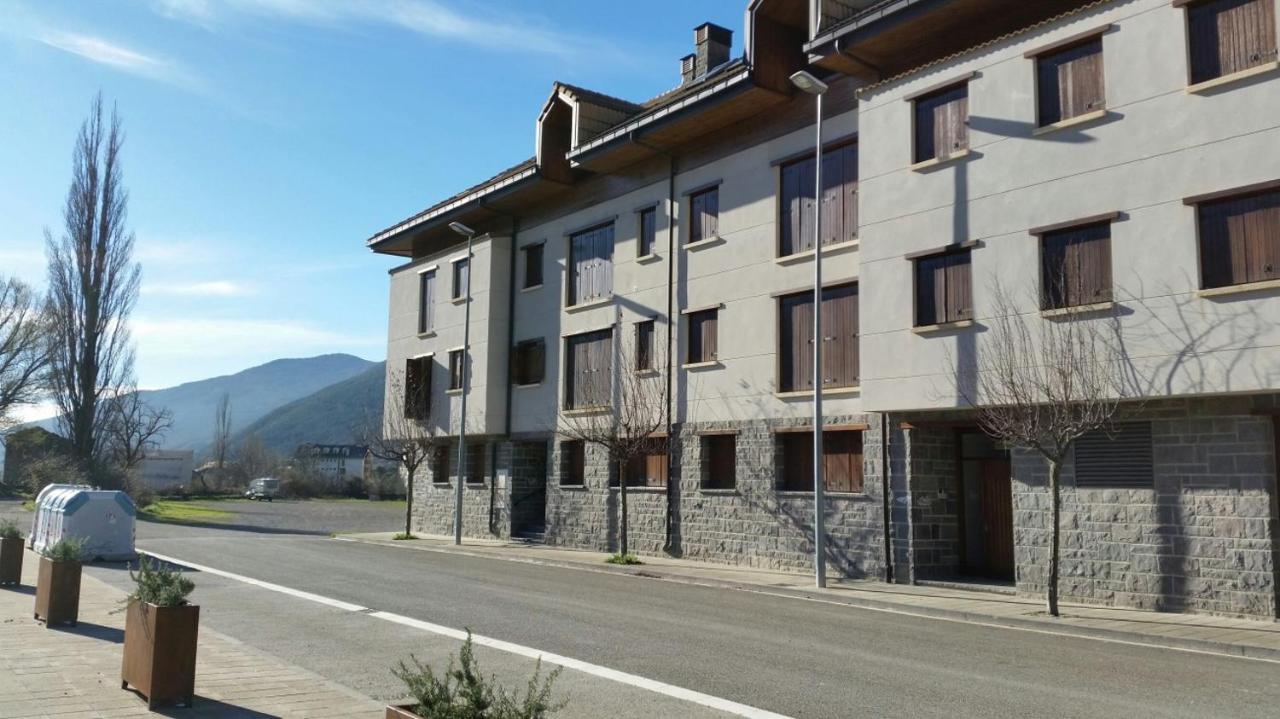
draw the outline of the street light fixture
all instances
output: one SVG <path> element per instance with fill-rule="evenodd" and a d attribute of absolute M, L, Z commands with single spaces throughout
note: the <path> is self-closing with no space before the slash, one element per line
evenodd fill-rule
<path fill-rule="evenodd" d="M 811 73 L 802 70 L 790 75 L 790 81 L 798 89 L 815 97 L 816 124 L 815 157 L 815 184 L 813 322 L 813 447 L 815 584 L 820 588 L 826 587 L 825 536 L 825 507 L 823 465 L 823 400 L 821 311 L 822 305 L 822 237 L 821 233 L 822 199 L 823 95 L 830 87 Z"/>
<path fill-rule="evenodd" d="M 458 476 L 455 489 L 454 538 L 455 545 L 460 545 L 462 541 L 463 487 L 467 474 L 466 429 L 469 380 L 469 341 L 471 301 L 471 281 L 474 269 L 471 264 L 473 257 L 472 250 L 475 231 L 461 222 L 452 222 L 448 225 L 452 231 L 467 238 L 466 273 L 464 315 L 464 336 L 461 373 L 462 374 L 458 462 Z"/>

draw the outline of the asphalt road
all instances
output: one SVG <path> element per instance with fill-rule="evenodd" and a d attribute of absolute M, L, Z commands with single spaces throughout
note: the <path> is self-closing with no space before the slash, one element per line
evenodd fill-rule
<path fill-rule="evenodd" d="M 250 509 L 223 527 L 139 526 L 140 548 L 305 591 L 560 654 L 792 716 L 1029 717 L 1280 717 L 1280 665 L 1269 663 L 912 617 L 801 600 L 515 562 L 333 541 L 323 524 L 348 522 L 353 516 L 319 502 Z M 380 699 L 399 696 L 400 689 L 387 667 L 410 652 L 441 661 L 457 644 L 360 613 L 344 612 L 216 576 L 198 575 L 197 599 L 209 626 Z M 571 716 L 707 716 L 703 710 L 636 689 L 566 672 L 560 684 L 571 695 Z M 478 653 L 487 670 L 518 681 L 532 671 L 532 663 L 494 650 Z M 105 565 L 89 571 L 124 587 L 128 575 Z M 352 521 L 376 521 L 374 513 Z M 379 511 L 366 505 L 352 512 Z"/>

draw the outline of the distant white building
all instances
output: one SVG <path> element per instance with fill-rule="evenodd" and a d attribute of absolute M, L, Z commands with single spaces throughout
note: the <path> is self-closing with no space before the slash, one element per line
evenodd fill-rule
<path fill-rule="evenodd" d="M 303 444 L 298 448 L 297 456 L 308 458 L 313 464 L 316 473 L 338 486 L 352 478 L 364 479 L 366 471 L 366 459 L 368 455 L 368 447 L 351 445 Z"/>
<path fill-rule="evenodd" d="M 164 491 L 179 487 L 189 487 L 193 478 L 194 456 L 193 450 L 156 450 L 148 453 L 137 467 L 137 479 L 145 486 L 154 491 Z"/>

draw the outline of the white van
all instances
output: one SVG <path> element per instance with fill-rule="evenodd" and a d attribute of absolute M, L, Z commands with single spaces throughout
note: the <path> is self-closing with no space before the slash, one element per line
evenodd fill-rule
<path fill-rule="evenodd" d="M 269 502 L 279 493 L 279 484 L 280 480 L 275 478 L 258 478 L 251 481 L 245 494 L 245 497 L 256 500 L 265 500 Z"/>

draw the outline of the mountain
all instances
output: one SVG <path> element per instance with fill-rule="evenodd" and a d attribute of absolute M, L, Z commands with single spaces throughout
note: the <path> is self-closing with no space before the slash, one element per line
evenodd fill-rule
<path fill-rule="evenodd" d="M 269 449 L 281 454 L 291 455 L 300 443 L 330 444 L 352 444 L 356 442 L 356 429 L 369 417 L 380 418 L 384 399 L 385 363 L 378 363 L 359 374 L 321 389 L 307 396 L 274 409 L 237 432 L 233 443 L 237 444 L 249 435 L 257 435 Z"/>

